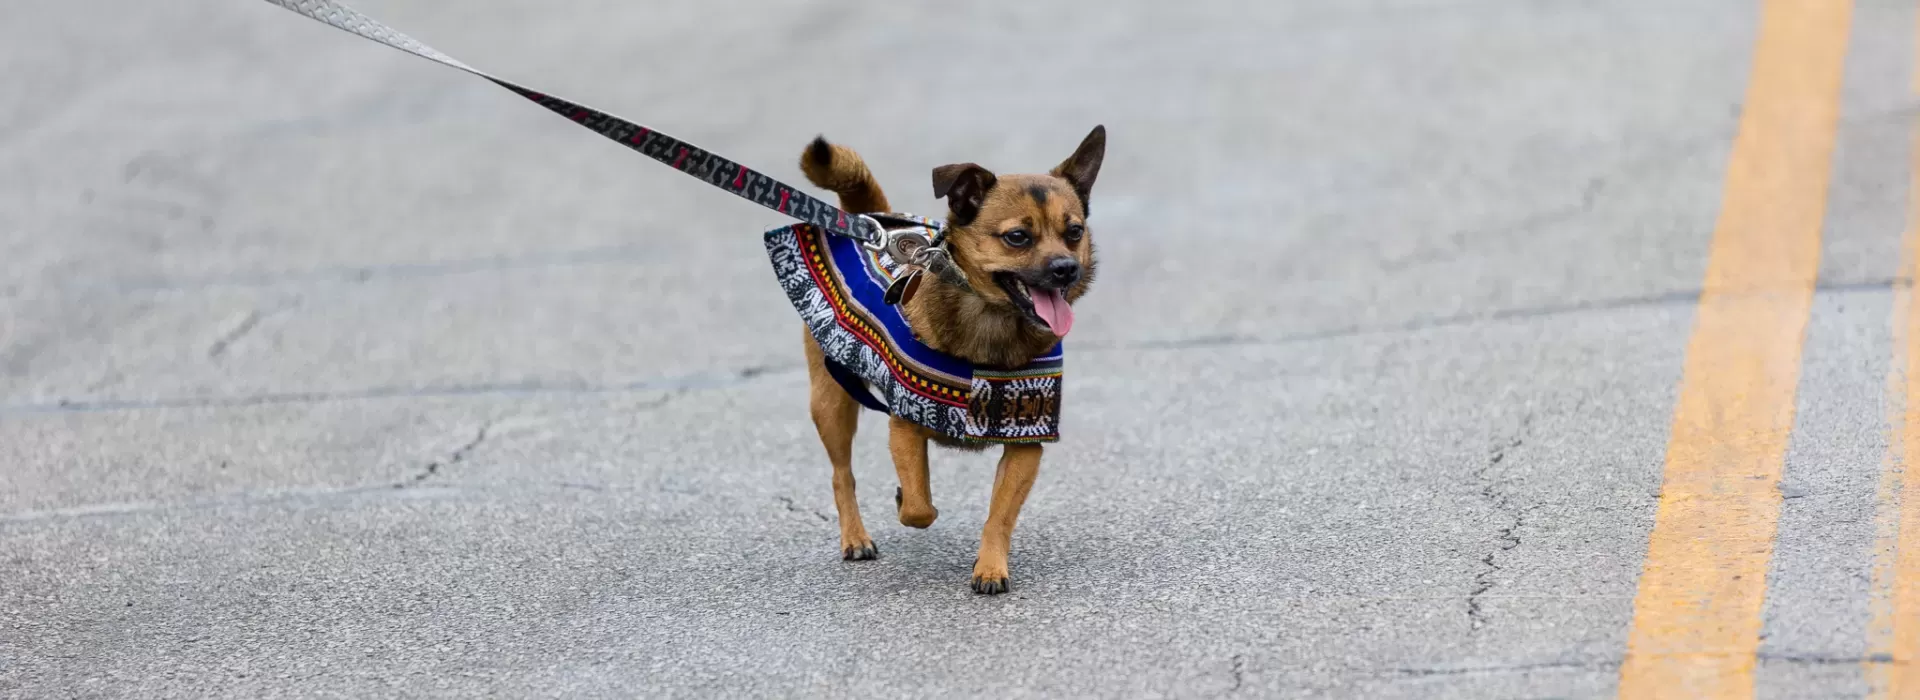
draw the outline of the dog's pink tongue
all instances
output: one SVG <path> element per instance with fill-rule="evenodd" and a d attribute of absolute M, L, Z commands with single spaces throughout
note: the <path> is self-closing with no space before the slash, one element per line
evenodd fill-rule
<path fill-rule="evenodd" d="M 1034 308 L 1036 313 L 1058 337 L 1065 338 L 1070 331 L 1074 320 L 1073 310 L 1061 290 L 1037 290 L 1033 295 Z"/>

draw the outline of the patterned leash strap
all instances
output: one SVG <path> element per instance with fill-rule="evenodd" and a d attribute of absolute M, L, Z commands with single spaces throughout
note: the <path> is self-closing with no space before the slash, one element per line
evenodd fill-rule
<path fill-rule="evenodd" d="M 890 242 L 883 230 L 873 230 L 875 217 L 897 225 L 913 225 L 904 221 L 890 221 L 901 215 L 872 215 L 858 218 L 773 178 L 671 136 L 602 111 L 533 90 L 477 70 L 333 0 L 265 0 L 270 3 L 381 44 L 476 75 L 535 102 L 587 128 L 681 172 L 780 213 L 840 235 L 875 246 Z"/>

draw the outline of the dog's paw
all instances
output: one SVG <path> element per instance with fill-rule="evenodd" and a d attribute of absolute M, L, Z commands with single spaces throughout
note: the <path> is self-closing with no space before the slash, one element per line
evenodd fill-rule
<path fill-rule="evenodd" d="M 903 494 L 897 487 L 895 497 L 899 521 L 906 526 L 921 529 L 929 528 L 937 519 L 939 510 L 930 504 L 913 506 L 909 506 L 903 503 Z"/>
<path fill-rule="evenodd" d="M 976 559 L 972 576 L 972 589 L 976 594 L 995 595 L 1005 593 L 1010 589 L 1010 579 L 1004 558 L 996 564 L 985 564 Z"/>
<path fill-rule="evenodd" d="M 972 589 L 976 594 L 995 595 L 1006 593 L 1010 587 L 1010 579 L 1004 575 L 996 578 L 990 578 L 975 574 L 972 580 Z"/>
<path fill-rule="evenodd" d="M 877 559 L 879 555 L 877 547 L 870 539 L 864 542 L 851 544 L 843 542 L 842 549 L 843 560 L 850 561 L 863 561 Z"/>
<path fill-rule="evenodd" d="M 938 519 L 938 509 L 930 506 L 923 511 L 918 511 L 902 508 L 899 513 L 899 521 L 906 526 L 918 529 L 925 529 L 929 527 Z"/>

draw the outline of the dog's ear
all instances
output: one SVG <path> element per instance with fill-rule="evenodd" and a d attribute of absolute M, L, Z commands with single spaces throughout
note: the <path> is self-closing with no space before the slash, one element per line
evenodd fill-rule
<path fill-rule="evenodd" d="M 1083 206 L 1083 214 L 1088 214 L 1090 194 L 1104 158 L 1106 135 L 1104 125 L 1097 125 L 1083 140 L 1074 153 L 1052 170 L 1050 174 L 1067 180 L 1080 199 Z"/>
<path fill-rule="evenodd" d="M 958 226 L 967 224 L 976 216 L 983 205 L 987 194 L 997 180 L 995 175 L 983 167 L 973 163 L 963 163 L 939 166 L 932 170 L 932 179 L 935 198 L 947 197 L 952 216 L 949 224 Z"/>

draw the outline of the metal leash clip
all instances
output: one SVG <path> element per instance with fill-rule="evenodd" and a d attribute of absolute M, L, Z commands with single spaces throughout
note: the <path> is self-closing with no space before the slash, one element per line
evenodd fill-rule
<path fill-rule="evenodd" d="M 895 264 L 903 267 L 902 273 L 894 279 L 885 292 L 884 301 L 891 305 L 903 303 L 912 297 L 924 272 L 931 268 L 938 274 L 946 274 L 947 253 L 944 248 L 944 224 L 940 221 L 904 214 L 858 214 L 856 223 L 863 233 L 862 244 L 870 250 L 887 254 Z"/>
<path fill-rule="evenodd" d="M 877 252 L 885 252 L 897 263 L 910 264 L 916 262 L 919 252 L 944 243 L 943 228 L 941 222 L 908 215 L 878 214 L 857 214 L 857 219 L 863 245 Z"/>

